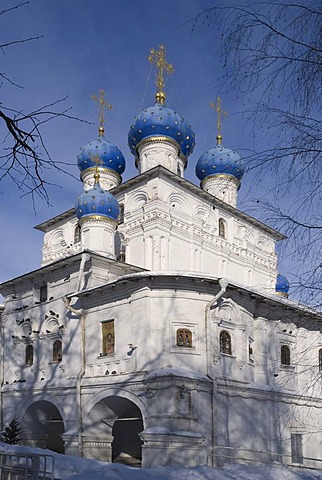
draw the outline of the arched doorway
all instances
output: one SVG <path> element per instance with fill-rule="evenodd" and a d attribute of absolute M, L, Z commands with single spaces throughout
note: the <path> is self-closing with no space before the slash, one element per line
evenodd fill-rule
<path fill-rule="evenodd" d="M 111 443 L 111 450 L 108 455 L 108 460 L 117 463 L 121 463 L 133 466 L 141 466 L 142 458 L 142 443 L 139 434 L 143 429 L 143 422 L 141 410 L 135 403 L 123 397 L 117 396 L 110 396 L 102 399 L 93 407 L 87 420 L 88 430 L 92 435 L 96 432 L 97 436 L 101 438 L 104 434 Z M 97 458 L 96 456 L 91 458 Z"/>
<path fill-rule="evenodd" d="M 49 449 L 58 453 L 64 453 L 64 447 L 62 437 L 63 432 L 64 434 L 64 425 L 63 420 L 56 406 L 48 401 L 41 400 L 34 403 L 28 407 L 21 420 L 21 426 L 23 434 L 23 443 L 30 445 Z"/>
<path fill-rule="evenodd" d="M 135 404 L 124 398 L 116 397 L 112 397 L 109 400 L 109 406 L 114 411 L 117 416 L 113 426 L 112 433 L 113 438 L 112 447 L 112 461 L 116 463 L 122 463 L 140 467 L 142 459 L 142 442 L 138 434 L 143 430 L 143 423 L 141 411 L 139 409 Z"/>

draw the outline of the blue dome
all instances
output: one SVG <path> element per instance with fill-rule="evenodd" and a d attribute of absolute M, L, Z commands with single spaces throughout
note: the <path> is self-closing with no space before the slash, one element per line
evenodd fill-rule
<path fill-rule="evenodd" d="M 230 175 L 240 180 L 243 176 L 245 169 L 245 167 L 240 156 L 236 152 L 226 148 L 221 145 L 217 145 L 216 147 L 205 152 L 199 159 L 196 165 L 196 174 L 200 181 L 209 176 L 220 174 Z"/>
<path fill-rule="evenodd" d="M 85 171 L 86 169 L 95 167 L 95 162 L 93 161 L 93 157 L 98 156 L 103 163 L 103 164 L 98 166 L 102 168 L 107 168 L 115 171 L 120 175 L 124 172 L 125 168 L 125 160 L 123 154 L 117 146 L 106 140 L 104 136 L 99 136 L 97 139 L 88 143 L 83 147 L 81 149 L 80 153 L 77 158 L 77 163 L 79 168 L 81 172 Z"/>
<path fill-rule="evenodd" d="M 182 143 L 180 147 L 181 153 L 186 157 L 187 157 L 193 152 L 195 144 L 195 135 L 192 129 L 191 125 L 190 125 L 186 123 L 186 129 L 183 142 Z"/>
<path fill-rule="evenodd" d="M 143 139 L 150 138 L 157 136 L 164 136 L 176 141 L 182 153 L 187 157 L 192 153 L 195 143 L 195 137 L 190 125 L 188 125 L 184 118 L 171 109 L 157 102 L 154 106 L 146 109 L 137 116 L 134 123 L 130 128 L 128 136 L 128 144 L 133 155 L 136 155 L 136 150 L 137 146 Z"/>
<path fill-rule="evenodd" d="M 78 219 L 88 216 L 92 216 L 95 215 L 107 218 L 116 221 L 119 215 L 119 206 L 118 202 L 112 194 L 106 191 L 101 188 L 97 181 L 90 190 L 81 194 L 78 198 L 75 205 L 76 215 Z"/>
<path fill-rule="evenodd" d="M 290 285 L 286 277 L 280 274 L 277 275 L 276 285 L 275 289 L 276 293 L 282 294 L 286 296 L 288 295 L 288 293 Z"/>

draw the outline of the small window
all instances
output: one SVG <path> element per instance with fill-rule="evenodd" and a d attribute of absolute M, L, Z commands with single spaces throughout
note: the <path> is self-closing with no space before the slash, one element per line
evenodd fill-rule
<path fill-rule="evenodd" d="M 224 331 L 223 330 L 220 334 L 220 352 L 223 353 L 231 355 L 232 353 L 231 337 L 228 332 Z"/>
<path fill-rule="evenodd" d="M 46 302 L 48 297 L 48 293 L 47 284 L 43 284 L 45 285 L 40 286 L 39 293 L 39 301 L 42 302 Z"/>
<path fill-rule="evenodd" d="M 322 372 L 322 349 L 320 349 L 319 352 L 318 356 L 319 366 L 319 371 Z"/>
<path fill-rule="evenodd" d="M 110 320 L 112 321 L 103 322 L 102 325 L 102 351 L 103 355 L 111 355 L 115 353 L 115 335 L 114 324 L 114 320 Z"/>
<path fill-rule="evenodd" d="M 302 434 L 301 434 L 295 433 L 297 434 L 291 434 L 291 451 L 292 463 L 303 464 L 303 447 Z"/>
<path fill-rule="evenodd" d="M 253 348 L 251 344 L 249 342 L 249 360 L 252 364 L 254 362 L 253 353 Z"/>
<path fill-rule="evenodd" d="M 281 348 L 281 364 L 284 365 L 290 365 L 290 348 L 286 345 L 282 345 Z"/>
<path fill-rule="evenodd" d="M 122 204 L 119 204 L 119 212 L 118 223 L 120 224 L 124 223 L 124 204 L 120 203 Z"/>
<path fill-rule="evenodd" d="M 27 345 L 25 353 L 25 365 L 29 367 L 31 367 L 33 364 L 33 346 L 31 345 Z"/>
<path fill-rule="evenodd" d="M 125 242 L 124 235 L 118 232 L 116 232 L 115 237 L 115 253 L 117 260 L 121 262 L 125 262 L 126 260 L 126 247 Z"/>
<path fill-rule="evenodd" d="M 56 340 L 53 344 L 53 362 L 61 362 L 62 360 L 62 343 L 60 340 Z"/>
<path fill-rule="evenodd" d="M 220 218 L 219 220 L 218 227 L 219 231 L 219 235 L 220 237 L 225 239 L 226 237 L 226 224 L 224 220 L 225 219 Z"/>
<path fill-rule="evenodd" d="M 178 329 L 176 335 L 176 342 L 177 346 L 188 347 L 192 347 L 192 333 L 190 330 L 186 329 Z"/>
<path fill-rule="evenodd" d="M 81 229 L 79 225 L 76 225 L 74 232 L 74 244 L 79 243 L 81 240 Z"/>

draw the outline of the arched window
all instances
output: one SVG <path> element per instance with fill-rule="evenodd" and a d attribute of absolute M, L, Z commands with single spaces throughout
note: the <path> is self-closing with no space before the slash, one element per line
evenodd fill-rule
<path fill-rule="evenodd" d="M 53 344 L 53 362 L 61 362 L 62 358 L 62 343 L 60 340 L 56 340 Z"/>
<path fill-rule="evenodd" d="M 284 365 L 290 365 L 290 348 L 286 345 L 282 345 L 281 348 L 281 364 Z"/>
<path fill-rule="evenodd" d="M 27 345 L 25 352 L 25 365 L 30 367 L 31 366 L 33 365 L 33 346 L 31 345 Z"/>
<path fill-rule="evenodd" d="M 226 237 L 226 223 L 224 219 L 223 218 L 219 218 L 218 228 L 220 237 L 225 239 Z"/>
<path fill-rule="evenodd" d="M 188 347 L 192 347 L 192 333 L 190 330 L 186 329 L 178 329 L 176 333 L 176 342 L 177 346 Z"/>
<path fill-rule="evenodd" d="M 74 244 L 79 243 L 81 240 L 81 229 L 79 225 L 76 225 L 74 232 Z"/>
<path fill-rule="evenodd" d="M 220 334 L 220 352 L 223 353 L 231 355 L 232 353 L 231 337 L 229 333 L 225 331 L 222 331 Z"/>
<path fill-rule="evenodd" d="M 39 291 L 39 301 L 42 302 L 46 302 L 48 298 L 48 289 L 47 284 L 44 284 L 40 286 Z"/>
<path fill-rule="evenodd" d="M 115 237 L 115 253 L 117 260 L 121 262 L 125 262 L 126 260 L 126 248 L 124 236 L 122 233 L 116 232 Z"/>
<path fill-rule="evenodd" d="M 322 349 L 321 350 L 320 348 L 318 357 L 319 361 L 319 371 L 322 372 Z"/>
<path fill-rule="evenodd" d="M 292 463 L 301 464 L 303 464 L 303 438 L 302 434 L 296 433 L 292 434 L 291 435 L 291 453 Z"/>

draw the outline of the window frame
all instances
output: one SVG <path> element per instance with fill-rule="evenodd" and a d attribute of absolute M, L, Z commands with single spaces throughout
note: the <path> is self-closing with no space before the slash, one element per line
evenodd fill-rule
<path fill-rule="evenodd" d="M 280 362 L 281 366 L 290 366 L 291 364 L 291 354 L 290 347 L 287 345 L 286 344 L 282 344 L 280 348 Z"/>
<path fill-rule="evenodd" d="M 26 367 L 30 367 L 33 366 L 34 354 L 34 348 L 32 344 L 28 344 L 25 349 L 25 365 Z"/>
<path fill-rule="evenodd" d="M 81 228 L 79 224 L 77 223 L 74 229 L 74 244 L 77 244 L 81 242 Z"/>
<path fill-rule="evenodd" d="M 191 330 L 187 328 L 181 327 L 176 330 L 176 346 L 182 348 L 182 347 L 187 348 L 191 348 L 193 347 L 192 336 L 192 332 Z M 179 338 L 181 334 L 182 338 L 182 342 Z"/>
<path fill-rule="evenodd" d="M 221 354 L 232 355 L 232 340 L 231 335 L 226 331 L 228 330 L 222 330 L 219 335 L 219 350 Z M 228 344 L 228 349 L 227 347 Z"/>
<path fill-rule="evenodd" d="M 227 237 L 227 224 L 224 218 L 220 217 L 218 220 L 218 236 L 221 238 L 226 239 Z"/>
<path fill-rule="evenodd" d="M 48 299 L 48 285 L 49 284 L 45 283 L 39 286 L 39 302 L 41 303 L 45 303 Z"/>
<path fill-rule="evenodd" d="M 57 339 L 53 342 L 52 347 L 52 362 L 55 363 L 60 363 L 62 360 L 63 355 L 62 354 L 62 347 L 63 349 L 62 341 L 59 339 Z"/>
<path fill-rule="evenodd" d="M 291 459 L 293 464 L 303 464 L 304 457 L 303 456 L 303 435 L 300 433 L 291 433 Z"/>

